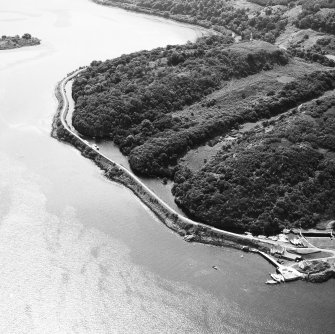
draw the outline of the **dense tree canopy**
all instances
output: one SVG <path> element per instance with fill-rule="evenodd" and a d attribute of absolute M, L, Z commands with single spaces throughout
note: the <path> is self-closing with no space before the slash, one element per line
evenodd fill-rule
<path fill-rule="evenodd" d="M 169 134 L 175 132 L 180 132 L 184 127 L 179 118 L 173 116 L 173 112 L 199 100 L 219 87 L 223 81 L 236 77 L 243 77 L 270 68 L 275 64 L 286 64 L 288 59 L 284 52 L 269 44 L 260 42 L 229 45 L 232 41 L 230 37 L 218 36 L 212 36 L 201 39 L 195 43 L 189 43 L 183 46 L 170 46 L 149 51 L 143 51 L 104 62 L 95 62 L 75 80 L 73 87 L 73 96 L 76 103 L 73 118 L 73 125 L 82 134 L 93 137 L 107 137 L 113 139 L 116 144 L 120 146 L 123 153 L 128 154 L 136 147 L 145 143 L 148 139 L 153 138 L 160 142 L 161 133 Z M 176 146 L 176 154 L 180 148 Z"/>
<path fill-rule="evenodd" d="M 304 10 L 299 15 L 296 22 L 296 26 L 301 29 L 306 29 L 310 28 L 314 30 L 335 35 L 335 11 L 327 12 L 321 12 L 320 7 L 316 6 L 317 7 L 311 7 Z"/>
<path fill-rule="evenodd" d="M 303 102 L 308 101 L 323 94 L 326 91 L 335 88 L 335 71 L 331 72 L 316 72 L 301 78 L 285 85 L 282 89 L 270 96 L 260 97 L 255 104 L 239 112 L 224 116 L 220 115 L 197 124 L 186 127 L 181 124 L 172 131 L 166 131 L 148 140 L 142 145 L 134 149 L 130 155 L 130 163 L 132 167 L 136 172 L 148 175 L 170 175 L 168 166 L 175 164 L 178 157 L 184 155 L 191 147 L 195 147 L 220 134 L 224 133 L 233 128 L 238 124 L 242 124 L 246 122 L 253 122 L 263 118 L 268 118 L 282 113 L 298 105 Z M 163 153 L 167 154 L 167 158 L 163 159 L 160 157 Z"/>

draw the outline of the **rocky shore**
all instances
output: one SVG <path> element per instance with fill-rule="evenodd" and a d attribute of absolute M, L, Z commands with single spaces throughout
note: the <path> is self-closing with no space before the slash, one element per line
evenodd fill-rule
<path fill-rule="evenodd" d="M 335 278 L 335 272 L 334 268 L 332 269 L 328 269 L 318 273 L 312 274 L 309 275 L 306 279 L 306 281 L 313 283 L 322 283 L 327 281 L 332 278 Z"/>
<path fill-rule="evenodd" d="M 305 275 L 305 280 L 312 283 L 321 283 L 326 281 L 332 278 L 335 278 L 335 262 L 330 260 L 329 261 L 323 260 L 309 260 L 311 261 L 306 260 L 293 267 Z"/>

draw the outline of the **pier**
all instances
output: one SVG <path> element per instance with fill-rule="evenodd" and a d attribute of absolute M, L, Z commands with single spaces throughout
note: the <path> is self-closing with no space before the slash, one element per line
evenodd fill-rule
<path fill-rule="evenodd" d="M 252 252 L 257 253 L 258 253 L 263 257 L 269 262 L 277 268 L 282 265 L 276 260 L 276 259 L 264 252 L 256 249 L 249 250 Z"/>
<path fill-rule="evenodd" d="M 285 282 L 298 280 L 304 277 L 304 274 L 301 273 L 297 270 L 289 266 L 286 266 L 281 264 L 275 259 L 271 256 L 266 253 L 256 249 L 252 249 L 249 251 L 256 253 L 258 253 L 263 257 L 270 263 L 276 267 L 277 272 L 283 276 Z"/>

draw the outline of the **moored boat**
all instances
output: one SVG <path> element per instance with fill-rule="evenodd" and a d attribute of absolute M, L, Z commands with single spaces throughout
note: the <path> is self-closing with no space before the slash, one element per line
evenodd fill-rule
<path fill-rule="evenodd" d="M 280 283 L 280 282 L 284 282 L 285 281 L 283 276 L 280 274 L 270 274 L 270 275 L 272 278 L 274 280 Z"/>

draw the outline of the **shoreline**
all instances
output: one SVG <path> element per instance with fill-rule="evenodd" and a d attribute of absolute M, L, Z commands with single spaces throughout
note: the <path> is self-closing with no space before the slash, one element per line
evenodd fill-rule
<path fill-rule="evenodd" d="M 268 251 L 270 246 L 257 239 L 253 239 L 249 237 L 217 229 L 201 223 L 196 222 L 179 214 L 161 199 L 132 173 L 122 166 L 102 154 L 73 132 L 66 121 L 66 117 L 69 107 L 65 91 L 66 84 L 83 70 L 82 68 L 71 73 L 57 84 L 55 94 L 58 101 L 58 107 L 52 123 L 52 127 L 51 136 L 56 139 L 62 142 L 66 142 L 77 148 L 83 156 L 90 159 L 104 172 L 107 179 L 122 184 L 128 188 L 169 228 L 183 237 L 188 237 L 189 241 L 198 242 L 222 246 L 231 246 L 238 249 L 243 249 L 244 245 Z"/>
<path fill-rule="evenodd" d="M 145 206 L 149 208 L 162 223 L 187 241 L 222 247 L 230 247 L 248 252 L 262 252 L 269 253 L 276 244 L 267 240 L 261 240 L 257 238 L 238 234 L 222 230 L 200 223 L 194 221 L 179 214 L 160 198 L 130 171 L 124 167 L 110 159 L 94 148 L 87 142 L 72 131 L 66 121 L 66 117 L 69 109 L 69 104 L 65 89 L 68 82 L 72 80 L 87 67 L 84 67 L 70 73 L 56 85 L 55 93 L 58 103 L 57 111 L 53 119 L 52 126 L 51 136 L 59 141 L 68 143 L 78 149 L 84 157 L 91 160 L 104 172 L 104 176 L 109 180 L 123 185 L 132 191 L 141 201 Z M 303 279 L 310 282 L 323 282 L 335 276 L 335 272 L 332 268 L 318 273 L 302 274 L 295 279 Z M 295 264 L 287 267 L 294 269 Z"/>
<path fill-rule="evenodd" d="M 137 6 L 133 6 L 129 4 L 116 2 L 107 2 L 104 0 L 89 0 L 92 2 L 99 5 L 107 7 L 112 7 L 122 9 L 128 11 L 132 13 L 143 14 L 148 16 L 152 18 L 165 20 L 163 22 L 170 21 L 176 23 L 182 24 L 184 26 L 201 32 L 201 36 L 210 35 L 222 34 L 224 31 L 231 34 L 235 33 L 229 29 L 225 28 L 221 31 L 215 30 L 208 26 L 199 24 L 200 23 L 195 23 L 190 20 L 185 19 L 174 16 L 166 16 L 164 13 L 157 10 L 156 11 Z"/>

